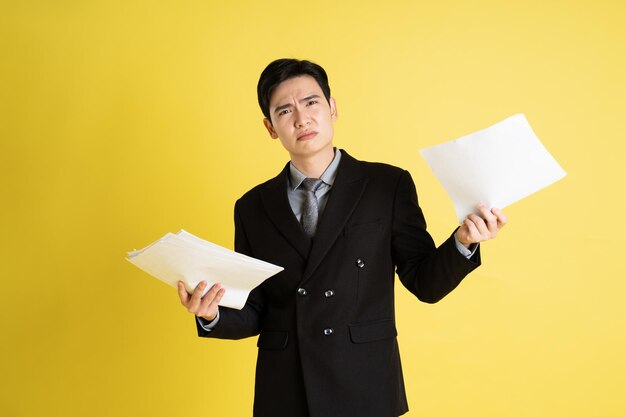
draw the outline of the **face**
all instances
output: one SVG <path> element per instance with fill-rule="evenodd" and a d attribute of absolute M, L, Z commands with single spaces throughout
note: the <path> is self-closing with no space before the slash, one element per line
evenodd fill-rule
<path fill-rule="evenodd" d="M 330 97 L 330 103 L 326 100 L 321 89 L 313 77 L 305 75 L 289 79 L 281 83 L 274 90 L 270 98 L 269 109 L 271 120 L 264 119 L 264 124 L 273 140 L 279 138 L 283 146 L 289 153 L 292 159 L 310 158 L 332 150 L 333 128 L 333 122 L 337 117 L 336 105 L 334 99 Z"/>

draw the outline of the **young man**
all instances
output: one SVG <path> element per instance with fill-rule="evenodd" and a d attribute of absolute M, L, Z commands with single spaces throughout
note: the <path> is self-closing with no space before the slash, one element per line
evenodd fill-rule
<path fill-rule="evenodd" d="M 478 243 L 496 236 L 507 220 L 499 210 L 478 206 L 479 215 L 470 215 L 438 249 L 429 234 L 417 198 L 414 184 L 408 172 L 390 165 L 357 161 L 346 152 L 333 147 L 333 123 L 337 116 L 337 104 L 331 96 L 325 71 L 314 63 L 289 59 L 273 61 L 263 72 L 258 83 L 259 103 L 264 114 L 264 124 L 271 137 L 280 140 L 291 159 L 278 176 L 250 190 L 235 204 L 235 249 L 240 252 L 282 266 L 286 269 L 254 289 L 242 311 L 217 306 L 225 291 L 218 283 L 203 297 L 199 297 L 207 283 L 201 283 L 191 296 L 179 285 L 180 302 L 195 315 L 199 336 L 234 339 L 259 335 L 254 410 L 255 417 L 397 417 L 408 410 L 396 337 L 394 302 L 394 283 L 396 271 L 404 286 L 424 302 L 435 303 L 454 289 L 466 275 L 480 264 Z"/>

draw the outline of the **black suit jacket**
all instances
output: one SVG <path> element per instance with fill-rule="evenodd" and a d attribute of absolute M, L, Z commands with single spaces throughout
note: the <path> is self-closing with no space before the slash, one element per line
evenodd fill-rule
<path fill-rule="evenodd" d="M 199 336 L 238 339 L 259 334 L 254 411 L 255 417 L 396 417 L 408 411 L 396 335 L 394 304 L 394 280 L 396 271 L 404 286 L 421 300 L 430 303 L 436 302 L 454 289 L 467 274 L 480 264 L 478 252 L 469 260 L 458 252 L 452 236 L 437 249 L 428 231 L 417 198 L 414 184 L 408 172 L 389 165 L 358 161 L 343 151 L 335 182 L 313 240 L 308 239 L 292 211 L 287 196 L 288 166 L 276 177 L 250 190 L 235 205 L 235 249 L 239 252 L 285 267 L 283 271 L 253 290 L 243 310 L 220 308 L 220 321 L 210 333 L 198 327 Z"/>

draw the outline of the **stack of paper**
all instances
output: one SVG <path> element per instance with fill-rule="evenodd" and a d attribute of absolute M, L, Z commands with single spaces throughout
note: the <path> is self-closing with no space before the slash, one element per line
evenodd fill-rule
<path fill-rule="evenodd" d="M 503 208 L 563 178 L 566 174 L 537 138 L 523 114 L 518 114 L 485 129 L 452 141 L 421 150 L 420 152 L 453 201 L 459 221 L 475 211 L 476 205 L 481 203 L 489 207 Z"/>
<path fill-rule="evenodd" d="M 181 229 L 177 234 L 169 233 L 146 248 L 128 253 L 127 260 L 146 272 L 171 286 L 176 287 L 179 281 L 183 281 L 188 292 L 193 292 L 194 288 L 202 281 L 207 281 L 206 293 L 214 283 L 220 282 L 226 291 L 219 305 L 239 309 L 244 306 L 250 291 L 268 278 L 283 270 L 284 268 L 235 252 L 197 237 Z"/>

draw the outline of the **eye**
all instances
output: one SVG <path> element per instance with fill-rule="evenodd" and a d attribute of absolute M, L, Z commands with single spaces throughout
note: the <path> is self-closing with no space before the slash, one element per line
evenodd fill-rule
<path fill-rule="evenodd" d="M 290 112 L 290 110 L 288 109 L 285 109 L 281 110 L 278 114 L 278 116 L 282 116 Z"/>
<path fill-rule="evenodd" d="M 309 106 L 313 105 L 318 103 L 318 100 L 316 99 L 311 99 L 313 100 L 309 100 L 307 104 Z"/>

